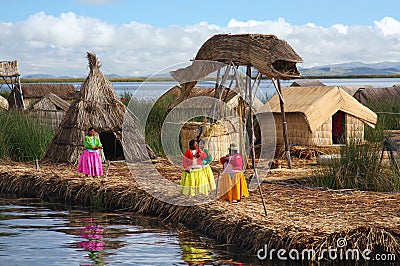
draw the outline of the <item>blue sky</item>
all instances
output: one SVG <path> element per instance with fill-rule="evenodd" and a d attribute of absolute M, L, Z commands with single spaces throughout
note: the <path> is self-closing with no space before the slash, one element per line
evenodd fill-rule
<path fill-rule="evenodd" d="M 167 1 L 89 0 L 46 0 L 24 1 L 20 0 L 6 1 L 0 0 L 3 9 L 0 19 L 0 60 L 19 60 L 22 74 L 47 73 L 57 75 L 84 76 L 86 72 L 85 51 L 96 52 L 102 62 L 104 72 L 130 76 L 135 75 L 147 75 L 174 64 L 189 60 L 194 57 L 201 44 L 213 35 L 219 33 L 253 33 L 274 34 L 287 41 L 304 59 L 303 67 L 355 61 L 370 63 L 385 61 L 400 61 L 400 24 L 399 20 L 400 0 L 365 1 L 321 0 L 254 1 L 246 2 L 219 0 L 188 1 L 176 0 Z"/>
<path fill-rule="evenodd" d="M 44 10 L 47 14 L 57 16 L 64 12 L 73 12 L 82 16 L 96 17 L 113 24 L 122 24 L 129 23 L 133 20 L 144 23 L 151 24 L 158 27 L 167 27 L 171 25 L 192 25 L 206 20 L 209 24 L 225 25 L 233 18 L 241 21 L 254 20 L 275 20 L 282 16 L 288 23 L 299 25 L 310 23 L 326 27 L 336 24 L 357 25 L 372 25 L 374 20 L 379 20 L 383 17 L 388 16 L 395 18 L 399 16 L 400 0 L 381 0 L 377 1 L 355 0 L 284 0 L 280 1 L 262 0 L 245 1 L 209 0 L 195 1 L 185 0 L 148 0 L 144 1 L 114 0 L 67 0 L 14 0 L 12 1 L 2 1 L 2 6 L 7 5 L 12 12 L 2 12 L 2 20 L 13 22 L 24 19 L 33 14 Z"/>

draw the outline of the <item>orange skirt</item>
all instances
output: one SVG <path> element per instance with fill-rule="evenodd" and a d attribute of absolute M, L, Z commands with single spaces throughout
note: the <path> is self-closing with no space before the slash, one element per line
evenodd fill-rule
<path fill-rule="evenodd" d="M 237 173 L 228 174 L 226 173 L 222 175 L 220 182 L 220 190 L 219 188 L 220 196 L 222 193 L 221 199 L 228 200 L 230 203 L 234 200 L 239 200 L 243 197 L 247 197 L 249 196 L 249 192 L 247 186 L 247 185 L 244 174 L 241 172 L 235 172 Z"/>

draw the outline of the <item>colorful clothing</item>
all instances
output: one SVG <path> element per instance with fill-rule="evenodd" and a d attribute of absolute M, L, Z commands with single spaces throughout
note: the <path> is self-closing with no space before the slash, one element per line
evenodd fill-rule
<path fill-rule="evenodd" d="M 207 196 L 211 187 L 209 181 L 209 173 L 206 169 L 207 167 L 203 168 L 202 163 L 203 160 L 206 159 L 207 155 L 206 153 L 198 149 L 199 150 L 188 150 L 185 154 L 182 162 L 185 170 L 182 175 L 180 186 L 180 190 L 182 194 L 187 195 L 194 196 L 202 194 Z M 214 182 L 214 189 L 215 187 L 215 180 Z"/>
<path fill-rule="evenodd" d="M 78 164 L 78 172 L 83 173 L 87 175 L 94 176 L 99 176 L 103 175 L 102 163 L 99 154 L 97 150 L 93 149 L 95 147 L 102 147 L 100 140 L 96 137 L 85 136 L 84 143 L 84 151 L 83 151 Z"/>
<path fill-rule="evenodd" d="M 227 200 L 231 202 L 235 200 L 241 200 L 242 197 L 248 197 L 249 194 L 245 177 L 242 171 L 242 156 L 238 153 L 232 155 L 228 155 L 220 158 L 220 162 L 224 165 L 224 171 L 220 183 L 221 183 L 219 192 L 220 190 L 221 199 Z"/>
<path fill-rule="evenodd" d="M 212 161 L 212 156 L 210 152 L 206 149 L 203 149 L 203 152 L 206 153 L 207 157 L 206 158 L 202 160 L 202 164 L 205 165 L 207 165 L 211 163 Z"/>

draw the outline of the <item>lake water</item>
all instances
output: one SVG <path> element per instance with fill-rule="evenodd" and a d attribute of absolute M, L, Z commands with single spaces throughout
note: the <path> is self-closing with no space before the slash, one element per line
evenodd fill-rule
<path fill-rule="evenodd" d="M 185 265 L 203 262 L 208 265 L 257 265 L 249 262 L 250 258 L 236 255 L 232 252 L 228 252 L 211 240 L 182 226 L 163 223 L 159 218 L 142 216 L 130 212 L 110 213 L 95 212 L 81 208 L 67 207 L 55 204 L 46 204 L 37 199 L 8 199 L 3 196 L 0 200 L 0 265 L 8 266 L 17 265 L 144 265 Z"/>
<path fill-rule="evenodd" d="M 164 93 L 174 86 L 178 84 L 177 82 L 114 82 L 113 86 L 117 94 L 121 96 L 125 93 L 132 93 L 136 98 L 155 99 L 159 97 Z M 369 85 L 376 88 L 391 87 L 396 84 L 400 84 L 400 78 L 361 78 L 359 79 L 319 79 L 323 84 L 331 86 L 335 85 L 340 86 L 351 86 L 355 85 L 360 86 L 365 86 Z M 268 80 L 262 80 L 260 84 L 260 88 L 258 92 L 258 97 L 262 99 L 266 97 L 270 97 L 276 92 L 273 83 Z M 206 87 L 214 87 L 214 83 L 204 81 L 200 81 L 197 86 Z M 290 80 L 288 81 L 281 81 L 282 87 L 289 86 L 294 80 Z"/>

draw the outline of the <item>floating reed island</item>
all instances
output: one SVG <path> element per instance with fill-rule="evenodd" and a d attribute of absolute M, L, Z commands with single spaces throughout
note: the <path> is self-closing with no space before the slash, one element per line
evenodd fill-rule
<path fill-rule="evenodd" d="M 147 193 L 135 180 L 125 163 L 117 163 L 111 164 L 107 178 L 89 178 L 77 173 L 75 167 L 65 164 L 40 164 L 40 169 L 36 170 L 35 163 L 0 162 L 0 192 L 14 194 L 27 197 L 39 197 L 44 200 L 66 202 L 76 204 L 97 206 L 109 211 L 121 210 L 156 216 L 175 222 L 181 223 L 192 229 L 196 229 L 225 245 L 233 245 L 248 251 L 252 255 L 256 256 L 258 250 L 266 245 L 270 248 L 290 250 L 313 249 L 318 253 L 322 250 L 337 247 L 337 239 L 346 239 L 348 249 L 371 250 L 375 253 L 381 252 L 400 255 L 400 194 L 356 191 L 352 190 L 330 190 L 270 182 L 261 184 L 266 206 L 267 216 L 265 216 L 259 195 L 256 191 L 236 205 L 219 200 L 196 206 L 178 206 L 160 201 Z M 156 168 L 170 181 L 178 183 L 181 175 L 181 168 L 172 166 L 165 159 L 152 160 Z M 300 171 L 304 169 L 309 169 L 304 160 L 293 161 L 297 170 L 285 169 L 276 169 L 271 176 L 286 176 L 296 177 L 309 175 L 311 171 Z M 213 164 L 213 170 L 217 171 L 218 167 Z"/>

